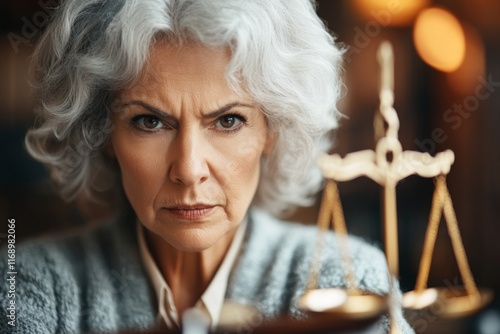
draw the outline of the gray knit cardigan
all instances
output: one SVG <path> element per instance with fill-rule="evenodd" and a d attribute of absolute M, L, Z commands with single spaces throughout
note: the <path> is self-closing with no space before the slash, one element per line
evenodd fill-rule
<path fill-rule="evenodd" d="M 8 324 L 7 309 L 10 299 L 6 297 L 10 284 L 6 281 L 7 269 L 7 251 L 4 246 L 0 251 L 0 271 L 3 277 L 0 287 L 0 333 L 94 333 L 149 329 L 154 326 L 157 313 L 156 303 L 152 288 L 139 257 L 134 219 L 120 219 L 95 229 L 70 236 L 28 242 L 16 247 L 16 267 L 15 290 L 16 312 L 15 327 Z M 253 303 L 266 317 L 286 312 L 301 316 L 294 303 L 305 289 L 316 233 L 314 227 L 279 221 L 264 212 L 252 209 L 249 214 L 249 223 L 242 251 L 231 274 L 226 298 L 245 303 Z M 350 251 L 357 283 L 360 288 L 379 294 L 388 293 L 388 282 L 386 261 L 381 251 L 356 238 L 350 238 Z M 320 287 L 340 287 L 345 285 L 335 241 L 330 232 L 323 254 L 322 264 L 318 283 Z M 384 318 L 376 324 L 376 332 L 384 333 L 388 331 L 389 321 Z M 413 333 L 398 309 L 397 318 L 405 333 Z"/>

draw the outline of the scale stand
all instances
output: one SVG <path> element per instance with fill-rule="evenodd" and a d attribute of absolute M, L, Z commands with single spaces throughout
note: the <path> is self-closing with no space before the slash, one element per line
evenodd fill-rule
<path fill-rule="evenodd" d="M 403 294 L 403 308 L 411 310 L 430 308 L 438 302 L 447 301 L 440 306 L 440 316 L 444 318 L 462 317 L 478 311 L 491 301 L 494 293 L 489 289 L 478 289 L 474 281 L 465 252 L 451 198 L 446 183 L 446 177 L 454 161 L 454 153 L 450 150 L 439 153 L 434 157 L 427 153 L 412 151 L 404 151 L 398 138 L 399 120 L 393 105 L 394 101 L 394 66 L 392 46 L 389 42 L 383 42 L 379 48 L 378 57 L 381 67 L 380 107 L 374 122 L 375 134 L 377 142 L 375 151 L 365 150 L 347 154 L 343 159 L 338 154 L 321 156 L 318 161 L 323 174 L 327 180 L 323 195 L 318 221 L 319 235 L 317 239 L 306 293 L 298 299 L 298 306 L 306 313 L 359 320 L 383 314 L 388 308 L 391 321 L 391 333 L 400 333 L 390 299 L 398 276 L 398 232 L 396 206 L 396 186 L 399 181 L 411 175 L 418 175 L 425 178 L 435 178 L 435 188 L 430 216 L 415 290 Z M 357 289 L 347 246 L 347 231 L 336 182 L 348 181 L 365 175 L 383 187 L 383 218 L 385 255 L 391 276 L 388 296 L 380 296 Z M 439 224 L 443 212 L 454 252 L 465 288 L 427 288 L 428 277 Z M 346 288 L 317 289 L 317 278 L 325 235 L 331 222 L 339 245 L 340 255 L 346 283 Z"/>

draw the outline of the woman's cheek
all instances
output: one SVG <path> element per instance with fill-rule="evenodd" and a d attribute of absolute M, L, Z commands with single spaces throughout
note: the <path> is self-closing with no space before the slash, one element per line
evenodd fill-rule
<path fill-rule="evenodd" d="M 250 201 L 258 182 L 260 169 L 261 149 L 259 150 L 257 145 L 253 145 L 249 140 L 246 145 L 239 144 L 233 146 L 231 150 L 221 155 L 225 161 L 219 165 L 224 167 L 215 172 L 222 177 L 222 185 L 229 197 L 235 199 L 242 200 L 245 202 Z"/>
<path fill-rule="evenodd" d="M 143 212 L 152 210 L 154 201 L 162 186 L 163 180 L 165 180 L 166 164 L 163 157 L 166 153 L 163 146 L 150 139 L 148 144 L 145 140 L 137 142 L 133 140 L 128 140 L 120 145 L 119 149 L 115 149 L 115 153 L 119 163 L 122 175 L 122 181 L 124 189 L 132 205 L 137 212 Z"/>
<path fill-rule="evenodd" d="M 241 134 L 230 139 L 227 139 L 218 144 L 218 151 L 221 152 L 221 156 L 226 160 L 226 165 L 230 166 L 230 170 L 237 170 L 243 173 L 253 170 L 260 164 L 260 158 L 261 158 L 265 142 L 265 137 L 262 132 L 254 128 L 245 129 Z"/>

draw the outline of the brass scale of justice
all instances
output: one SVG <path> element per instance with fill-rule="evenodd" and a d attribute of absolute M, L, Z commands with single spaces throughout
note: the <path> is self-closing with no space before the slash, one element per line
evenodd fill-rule
<path fill-rule="evenodd" d="M 451 198 L 446 183 L 446 177 L 454 161 L 454 153 L 450 150 L 439 153 L 434 157 L 427 153 L 412 151 L 403 151 L 398 137 L 399 119 L 393 106 L 394 98 L 394 66 L 392 46 L 389 42 L 383 42 L 379 48 L 377 57 L 381 67 L 380 105 L 374 121 L 375 134 L 377 142 L 375 151 L 365 150 L 347 154 L 343 159 L 338 155 L 325 155 L 319 158 L 318 162 L 326 181 L 317 223 L 320 232 L 317 239 L 306 292 L 298 301 L 299 308 L 310 314 L 360 321 L 378 316 L 388 311 L 391 322 L 391 333 L 401 333 L 391 303 L 396 302 L 389 296 L 394 294 L 395 281 L 398 277 L 398 241 L 396 203 L 396 186 L 399 181 L 411 175 L 417 175 L 427 178 L 435 178 L 435 186 L 429 220 L 415 289 L 404 294 L 402 300 L 403 308 L 409 310 L 430 310 L 439 302 L 439 317 L 444 318 L 457 318 L 473 314 L 488 304 L 493 296 L 493 291 L 485 288 L 477 288 L 472 275 L 461 238 Z M 385 254 L 390 274 L 388 296 L 380 296 L 357 289 L 347 244 L 347 231 L 336 182 L 348 181 L 365 175 L 383 187 L 383 218 Z M 463 283 L 465 288 L 428 288 L 427 283 L 438 229 L 443 213 Z M 317 280 L 320 263 L 319 259 L 324 245 L 325 232 L 329 229 L 331 223 L 335 233 L 346 284 L 345 289 L 317 289 Z"/>

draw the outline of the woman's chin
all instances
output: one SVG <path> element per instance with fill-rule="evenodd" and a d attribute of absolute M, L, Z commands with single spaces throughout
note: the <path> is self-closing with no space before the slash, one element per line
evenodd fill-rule
<path fill-rule="evenodd" d="M 177 238 L 174 240 L 169 240 L 169 244 L 176 249 L 183 252 L 201 252 L 210 248 L 216 244 L 216 241 L 208 240 L 202 240 L 195 238 L 188 240 L 178 240 Z"/>
<path fill-rule="evenodd" d="M 191 228 L 187 229 L 176 230 L 170 229 L 164 233 L 159 233 L 160 236 L 173 247 L 179 251 L 188 252 L 200 252 L 210 248 L 219 242 L 228 231 L 221 231 L 217 228 L 215 231 L 205 228 Z"/>

